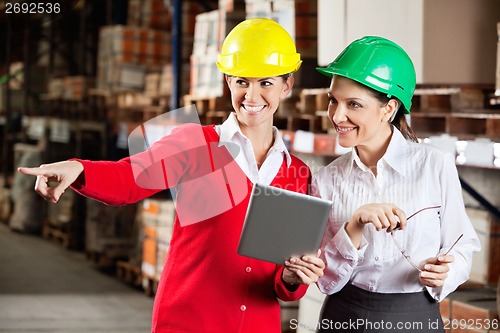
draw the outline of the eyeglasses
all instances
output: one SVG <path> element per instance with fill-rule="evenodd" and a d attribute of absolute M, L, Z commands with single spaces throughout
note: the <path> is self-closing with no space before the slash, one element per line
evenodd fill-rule
<path fill-rule="evenodd" d="M 400 230 L 399 226 L 396 227 L 396 228 L 391 231 L 391 235 L 394 242 L 396 246 L 403 256 L 417 271 L 422 272 L 418 265 L 414 263 L 410 256 L 411 255 L 408 255 L 406 250 L 404 250 L 400 243 L 398 241 L 395 236 L 395 231 Z M 432 207 L 427 207 L 419 210 L 411 215 L 407 218 L 407 221 L 419 213 L 426 210 L 433 209 L 438 209 L 442 207 L 440 206 L 430 206 Z M 443 256 L 446 256 L 453 248 L 463 236 L 463 234 L 462 233 Z"/>

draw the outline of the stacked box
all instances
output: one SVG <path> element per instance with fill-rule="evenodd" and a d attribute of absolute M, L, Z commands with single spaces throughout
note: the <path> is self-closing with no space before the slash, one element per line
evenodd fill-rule
<path fill-rule="evenodd" d="M 452 317 L 450 321 L 444 323 L 451 332 L 472 332 L 483 333 L 491 332 L 489 329 L 493 327 L 499 328 L 499 319 L 496 307 L 496 303 L 495 299 L 484 299 L 482 300 L 470 300 L 466 301 L 456 300 L 452 300 L 451 305 L 451 313 Z"/>
<path fill-rule="evenodd" d="M 143 200 L 141 218 L 143 225 L 143 232 L 144 238 L 142 252 L 142 260 L 141 269 L 144 277 L 143 284 L 146 289 L 150 279 L 158 281 L 164 266 L 172 232 L 175 216 L 175 209 L 173 201 L 164 199 L 155 199 L 150 198 Z"/>
<path fill-rule="evenodd" d="M 169 33 L 145 28 L 122 26 L 108 26 L 101 28 L 100 34 L 98 55 L 97 88 L 102 89 L 109 89 L 116 90 L 122 88 L 136 90 L 143 90 L 144 86 L 144 79 L 147 72 L 159 71 L 163 65 L 170 62 L 171 58 L 171 37 Z M 188 60 L 190 48 L 184 47 L 184 58 Z"/>
<path fill-rule="evenodd" d="M 260 17 L 266 17 L 274 20 L 282 25 L 290 34 L 295 41 L 297 47 L 297 51 L 304 57 L 308 57 L 317 58 L 317 0 L 310 1 L 308 0 L 245 0 L 246 4 L 246 10 L 247 18 Z"/>
<path fill-rule="evenodd" d="M 85 247 L 87 251 L 105 254 L 109 259 L 118 258 L 128 258 L 130 252 L 134 241 L 132 236 L 133 234 L 137 205 L 117 206 L 109 206 L 92 199 L 86 199 L 85 243 Z"/>
<path fill-rule="evenodd" d="M 128 0 L 128 13 L 127 24 L 131 26 L 143 27 L 161 30 L 171 30 L 172 18 L 171 12 L 165 6 L 163 0 Z"/>
<path fill-rule="evenodd" d="M 144 94 L 149 97 L 157 97 L 159 93 L 158 88 L 159 90 L 160 73 L 151 73 L 145 75 Z"/>
<path fill-rule="evenodd" d="M 216 66 L 217 57 L 220 41 L 219 30 L 220 10 L 214 10 L 209 12 L 203 13 L 196 16 L 196 20 L 193 50 L 190 60 L 191 67 L 190 82 L 190 95 L 202 97 L 212 97 L 221 96 L 223 91 L 223 76 Z"/>
<path fill-rule="evenodd" d="M 196 21 L 194 37 L 193 48 L 193 55 L 199 56 L 216 54 L 218 50 L 219 40 L 218 25 L 220 18 L 220 11 L 218 10 L 211 11 L 199 14 L 196 17 Z"/>
<path fill-rule="evenodd" d="M 172 68 L 172 64 L 166 64 L 163 68 L 159 79 L 159 83 L 158 92 L 159 96 L 166 96 L 171 95 L 172 91 L 173 75 Z M 181 90 L 180 95 L 182 96 L 189 93 L 190 85 L 190 63 L 183 63 L 182 68 L 180 73 L 181 77 Z"/>
<path fill-rule="evenodd" d="M 219 4 L 218 8 L 223 11 L 226 12 L 240 11 L 244 11 L 245 9 L 245 0 L 219 0 L 218 3 Z"/>
<path fill-rule="evenodd" d="M 97 89 L 110 89 L 114 91 L 129 90 L 142 91 L 144 86 L 144 80 L 146 73 L 146 66 L 126 63 L 122 63 L 113 61 L 109 62 L 104 61 L 100 61 L 98 65 L 97 82 Z"/>
<path fill-rule="evenodd" d="M 196 97 L 219 97 L 227 94 L 226 85 L 224 81 L 224 77 L 216 65 L 217 57 L 224 39 L 232 28 L 245 19 L 245 12 L 240 10 L 234 10 L 230 12 L 220 9 L 196 15 L 196 21 L 193 50 L 190 60 L 191 68 L 189 94 Z"/>
<path fill-rule="evenodd" d="M 49 124 L 49 132 L 50 130 L 49 141 L 52 142 L 65 143 L 69 143 L 71 139 L 71 125 L 69 120 L 66 119 L 52 118 Z"/>
<path fill-rule="evenodd" d="M 497 25 L 497 33 L 498 37 L 497 48 L 496 69 L 496 76 L 495 95 L 500 96 L 500 22 L 498 22 Z"/>
<path fill-rule="evenodd" d="M 147 74 L 145 77 L 145 85 L 144 92 L 146 96 L 153 98 L 171 95 L 172 91 L 173 75 L 172 68 L 172 64 L 167 64 L 163 66 L 161 72 Z M 180 94 L 181 96 L 189 93 L 189 88 L 190 68 L 189 63 L 182 64 L 181 77 L 181 90 Z"/>
<path fill-rule="evenodd" d="M 61 78 L 50 78 L 48 84 L 48 97 L 51 99 L 62 99 L 64 92 L 64 80 Z"/>
<path fill-rule="evenodd" d="M 216 65 L 216 60 L 212 57 L 209 56 L 205 57 L 201 57 L 194 55 L 191 57 L 190 90 L 190 95 L 198 97 L 214 97 L 223 96 L 224 92 L 224 77 Z"/>
<path fill-rule="evenodd" d="M 98 51 L 99 60 L 103 59 L 121 62 L 148 65 L 161 65 L 170 60 L 171 54 L 171 37 L 169 33 L 145 28 L 133 27 L 116 25 L 118 26 L 106 26 L 101 28 L 99 40 L 99 53 Z"/>
<path fill-rule="evenodd" d="M 295 79 L 294 88 L 314 88 L 327 87 L 330 83 L 330 79 L 315 70 L 318 65 L 317 58 L 318 41 L 317 24 L 317 9 L 318 5 L 317 0 L 310 1 L 304 0 L 245 0 L 246 4 L 246 18 L 263 17 L 269 18 L 281 24 L 289 33 L 295 41 L 297 52 L 301 54 L 302 63 L 300 68 L 294 75 Z"/>
<path fill-rule="evenodd" d="M 144 93 L 134 92 L 124 92 L 116 94 L 116 102 L 119 109 L 136 108 L 141 108 L 145 106 L 150 106 L 152 102 L 151 97 Z M 125 116 L 130 116 L 130 112 L 127 110 L 123 110 L 127 112 Z M 126 119 L 121 119 L 121 117 L 117 117 L 121 120 L 128 120 Z M 117 114 L 120 115 L 120 112 Z"/>
<path fill-rule="evenodd" d="M 79 76 L 71 76 L 63 78 L 62 97 L 65 100 L 80 101 L 86 98 L 88 94 L 88 91 L 94 87 L 95 83 L 94 79 L 89 77 Z"/>
<path fill-rule="evenodd" d="M 497 285 L 500 275 L 500 221 L 496 219 L 491 213 L 481 209 L 467 208 L 467 213 L 475 229 L 482 247 L 481 251 L 474 254 L 470 276 L 470 281 L 486 285 Z"/>
<path fill-rule="evenodd" d="M 440 302 L 440 312 L 445 326 L 446 332 L 488 332 L 487 327 L 487 321 L 484 315 L 489 312 L 494 305 L 494 290 L 490 288 L 473 288 L 464 290 L 457 290 Z M 491 329 L 495 326 L 493 314 L 489 314 L 490 320 L 489 325 Z"/>
<path fill-rule="evenodd" d="M 465 148 L 456 149 L 460 152 L 457 158 L 457 163 L 468 165 L 478 166 L 493 167 L 494 165 L 494 142 L 487 138 L 477 138 L 474 140 L 461 141 L 459 145 L 460 146 L 466 143 Z"/>
<path fill-rule="evenodd" d="M 159 30 L 171 31 L 172 27 L 172 16 L 171 7 L 165 7 L 165 0 L 129 0 L 128 5 L 128 14 L 127 25 L 149 28 Z M 196 15 L 204 11 L 203 7 L 199 2 L 185 1 L 182 4 L 182 32 L 184 36 L 192 36 L 194 33 Z"/>

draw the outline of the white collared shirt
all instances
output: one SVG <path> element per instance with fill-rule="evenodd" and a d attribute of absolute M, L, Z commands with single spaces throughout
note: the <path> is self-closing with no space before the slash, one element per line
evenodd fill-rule
<path fill-rule="evenodd" d="M 341 156 L 315 174 L 312 181 L 312 194 L 333 201 L 333 206 L 322 244 L 323 255 L 327 268 L 324 275 L 318 282 L 319 289 L 326 294 L 332 294 L 339 291 L 348 283 L 369 291 L 384 293 L 404 293 L 421 291 L 424 287 L 419 281 L 419 272 L 407 262 L 397 248 L 390 234 L 384 230 L 377 232 L 372 224 L 366 225 L 360 249 L 354 247 L 344 228 L 346 223 L 360 206 L 372 203 L 392 203 L 403 209 L 407 216 L 425 207 L 441 205 L 440 210 L 425 210 L 409 220 L 406 228 L 395 233 L 403 248 L 416 264 L 426 259 L 445 252 L 463 232 L 463 237 L 450 253 L 455 257 L 454 263 L 450 264 L 450 271 L 443 287 L 426 289 L 437 300 L 441 300 L 467 280 L 470 272 L 473 252 L 480 251 L 479 241 L 465 210 L 457 171 L 453 156 L 426 145 L 406 141 L 400 132 L 394 128 L 392 138 L 386 152 L 377 164 L 377 177 L 361 161 L 355 150 Z"/>
<path fill-rule="evenodd" d="M 269 185 L 276 176 L 283 162 L 283 157 L 285 156 L 288 168 L 291 163 L 291 158 L 287 149 L 277 128 L 273 126 L 273 131 L 274 141 L 273 145 L 269 150 L 264 162 L 259 169 L 256 162 L 255 155 L 251 141 L 242 133 L 234 112 L 222 124 L 214 127 L 220 137 L 220 145 L 227 143 L 236 144 L 240 149 L 235 157 L 233 150 L 229 149 L 233 155 L 237 163 L 253 184 L 257 183 Z"/>

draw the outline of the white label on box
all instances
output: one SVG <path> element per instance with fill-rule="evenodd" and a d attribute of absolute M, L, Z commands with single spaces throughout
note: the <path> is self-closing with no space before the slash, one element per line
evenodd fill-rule
<path fill-rule="evenodd" d="M 467 141 L 467 146 L 465 150 L 465 154 L 466 164 L 486 166 L 492 166 L 494 158 L 493 151 L 493 142 L 487 139 L 480 138 L 473 141 Z"/>
<path fill-rule="evenodd" d="M 50 130 L 50 140 L 53 142 L 65 143 L 69 143 L 70 139 L 70 126 L 69 121 L 66 120 L 54 119 L 51 121 Z"/>
<path fill-rule="evenodd" d="M 314 133 L 300 130 L 296 131 L 295 136 L 293 142 L 293 150 L 297 151 L 298 152 L 309 153 L 313 153 L 314 151 Z"/>

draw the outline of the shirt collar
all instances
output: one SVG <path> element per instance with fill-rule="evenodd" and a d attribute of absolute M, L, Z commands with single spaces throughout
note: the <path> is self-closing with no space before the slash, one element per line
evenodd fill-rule
<path fill-rule="evenodd" d="M 219 146 L 223 145 L 227 142 L 233 142 L 238 135 L 241 138 L 246 138 L 246 136 L 242 133 L 237 120 L 236 115 L 233 111 L 226 120 L 220 125 L 219 132 L 220 139 Z M 290 154 L 287 149 L 285 144 L 279 131 L 275 126 L 272 127 L 274 140 L 273 146 L 270 149 L 269 153 L 274 152 L 280 152 L 284 154 L 287 162 L 287 166 L 289 167 L 292 161 Z"/>
<path fill-rule="evenodd" d="M 389 145 L 385 153 L 381 159 L 384 162 L 397 172 L 402 175 L 406 175 L 406 171 L 407 155 L 409 147 L 408 141 L 404 138 L 402 134 L 398 129 L 393 126 L 392 129 L 393 131 Z M 347 166 L 347 170 L 346 177 L 349 176 L 352 171 L 353 167 L 355 163 L 362 171 L 367 171 L 370 169 L 362 163 L 357 153 L 356 149 L 353 148 L 351 152 L 351 156 Z"/>

